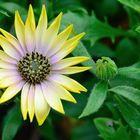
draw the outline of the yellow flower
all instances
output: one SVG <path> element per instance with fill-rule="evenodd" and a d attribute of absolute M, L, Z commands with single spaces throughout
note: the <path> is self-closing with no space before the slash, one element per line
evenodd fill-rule
<path fill-rule="evenodd" d="M 69 39 L 68 38 L 73 28 L 73 25 L 69 25 L 66 29 L 59 33 L 58 33 L 62 15 L 61 12 L 47 29 L 47 18 L 46 9 L 43 5 L 42 10 L 37 27 L 35 23 L 34 13 L 31 5 L 30 4 L 27 18 L 25 24 L 23 22 L 20 16 L 18 11 L 16 11 L 15 16 L 15 28 L 17 39 L 13 36 L 1 28 L 0 30 L 3 35 L 0 35 L 0 44 L 3 49 L 4 50 L 0 50 L 0 88 L 7 88 L 3 94 L 0 99 L 0 103 L 4 103 L 12 98 L 21 91 L 21 109 L 24 120 L 26 120 L 28 113 L 31 123 L 35 115 L 39 125 L 42 125 L 49 113 L 51 108 L 61 113 L 65 113 L 61 101 L 61 99 L 69 101 L 76 103 L 74 98 L 69 91 L 79 93 L 82 91 L 87 91 L 83 86 L 76 81 L 64 75 L 72 74 L 84 71 L 89 69 L 89 67 L 73 66 L 77 64 L 87 60 L 88 58 L 83 56 L 64 58 L 65 57 L 74 50 L 78 43 L 85 33 L 79 34 Z"/>

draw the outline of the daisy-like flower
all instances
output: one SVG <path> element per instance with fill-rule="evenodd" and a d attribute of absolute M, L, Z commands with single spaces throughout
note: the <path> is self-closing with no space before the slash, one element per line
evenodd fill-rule
<path fill-rule="evenodd" d="M 72 74 L 84 71 L 89 69 L 89 67 L 73 66 L 77 64 L 87 60 L 88 58 L 83 56 L 64 58 L 74 50 L 78 43 L 85 33 L 79 34 L 69 39 L 69 36 L 73 28 L 73 25 L 70 25 L 65 29 L 62 32 L 58 33 L 62 15 L 61 12 L 47 29 L 47 18 L 46 9 L 43 5 L 37 28 L 35 22 L 34 13 L 31 5 L 30 5 L 25 25 L 20 16 L 18 11 L 16 11 L 15 16 L 15 28 L 17 39 L 13 36 L 1 28 L 0 30 L 3 35 L 0 35 L 0 44 L 3 50 L 0 50 L 0 88 L 7 88 L 3 94 L 0 99 L 0 103 L 3 103 L 11 99 L 21 91 L 21 112 L 25 121 L 28 113 L 31 123 L 35 115 L 39 125 L 42 125 L 49 113 L 51 108 L 61 113 L 65 113 L 61 101 L 61 99 L 69 101 L 76 103 L 76 101 L 69 91 L 79 93 L 82 91 L 86 92 L 87 90 L 81 84 L 65 75 Z"/>

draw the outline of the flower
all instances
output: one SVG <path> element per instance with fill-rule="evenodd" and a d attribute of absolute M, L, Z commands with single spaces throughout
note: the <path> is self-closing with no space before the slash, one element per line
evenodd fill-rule
<path fill-rule="evenodd" d="M 41 13 L 37 27 L 36 27 L 34 14 L 31 4 L 29 7 L 27 18 L 25 24 L 23 22 L 20 16 L 18 11 L 15 12 L 15 28 L 17 39 L 13 36 L 1 28 L 0 30 L 3 35 L 0 35 L 0 44 L 3 50 L 0 50 L 0 88 L 7 88 L 3 94 L 0 99 L 0 103 L 3 103 L 11 99 L 21 91 L 21 110 L 24 120 L 26 120 L 28 114 L 31 123 L 35 115 L 39 125 L 42 125 L 49 113 L 51 108 L 61 113 L 65 113 L 61 101 L 61 99 L 69 101 L 76 103 L 76 101 L 69 91 L 79 93 L 82 91 L 87 92 L 86 88 L 84 87 L 76 81 L 65 75 L 72 74 L 84 71 L 89 69 L 89 67 L 73 66 L 88 59 L 89 58 L 82 56 L 72 57 L 68 58 L 64 58 L 74 50 L 78 43 L 85 33 L 79 34 L 69 39 L 69 36 L 73 28 L 73 25 L 70 25 L 65 29 L 62 32 L 58 33 L 62 15 L 61 12 L 47 29 L 47 18 L 46 9 L 44 5 L 43 5 Z"/>

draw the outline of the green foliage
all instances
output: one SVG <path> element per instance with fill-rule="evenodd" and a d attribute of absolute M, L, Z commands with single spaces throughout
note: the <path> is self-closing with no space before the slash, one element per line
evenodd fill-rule
<path fill-rule="evenodd" d="M 130 7 L 139 12 L 140 12 L 140 1 L 138 0 L 117 0 L 120 2 L 123 4 L 124 4 Z"/>
<path fill-rule="evenodd" d="M 106 98 L 107 92 L 107 86 L 108 88 L 107 84 L 108 86 L 107 82 L 103 81 L 103 82 L 98 83 L 92 90 L 88 100 L 87 104 L 82 113 L 80 116 L 80 118 L 83 117 L 87 116 L 98 111 L 101 106 Z"/>
<path fill-rule="evenodd" d="M 140 105 L 140 90 L 137 89 L 132 87 L 126 86 L 119 86 L 115 87 L 108 90 L 111 91 L 128 99 L 132 101 L 138 105 Z"/>
<path fill-rule="evenodd" d="M 100 133 L 100 137 L 101 137 L 105 140 L 125 140 L 123 139 L 127 140 L 131 140 L 129 135 L 127 131 L 127 128 L 122 125 L 121 123 L 111 119 L 107 118 L 98 118 L 94 120 L 94 122 L 97 128 Z"/>
<path fill-rule="evenodd" d="M 9 111 L 5 117 L 3 129 L 2 136 L 2 140 L 10 140 L 14 138 L 19 128 L 21 127 L 22 123 L 22 118 L 20 113 L 20 109 L 19 106 L 15 106 L 10 110 Z"/>
<path fill-rule="evenodd" d="M 127 67 L 121 68 L 119 70 L 119 74 L 129 78 L 140 80 L 140 76 L 139 78 L 140 72 L 140 67 L 135 67 L 139 64 L 140 64 L 140 63 L 136 63 L 138 64 Z"/>
<path fill-rule="evenodd" d="M 27 10 L 23 7 L 15 3 L 9 2 L 0 2 L 0 8 L 1 8 L 12 14 L 15 14 L 15 11 L 18 10 L 19 10 L 21 14 L 27 14 Z"/>
<path fill-rule="evenodd" d="M 137 109 L 137 108 L 132 105 L 130 105 L 132 104 L 126 101 L 122 98 L 116 97 L 116 100 L 118 104 L 119 109 L 122 115 L 125 120 L 132 128 L 139 129 L 140 127 L 140 122 L 139 121 L 140 117 L 140 113 Z"/>
<path fill-rule="evenodd" d="M 113 41 L 115 37 L 120 36 L 130 36 L 132 35 L 128 32 L 124 32 L 124 31 L 120 29 L 116 29 L 110 26 L 108 23 L 99 21 L 96 17 L 94 13 L 93 12 L 91 16 L 90 16 L 86 13 L 77 13 L 69 12 L 65 14 L 63 18 L 63 21 L 62 21 L 64 25 L 70 25 L 68 24 L 73 23 L 75 28 L 75 30 L 78 34 L 79 33 L 83 31 L 87 32 L 86 33 L 85 40 L 90 40 L 93 45 L 97 40 L 98 40 L 102 38 L 109 37 L 110 37 Z M 80 27 L 82 28 L 79 28 Z"/>
<path fill-rule="evenodd" d="M 77 104 L 73 104 L 68 102 L 63 101 L 65 115 L 62 115 L 52 110 L 44 124 L 40 127 L 33 123 L 32 125 L 27 121 L 23 124 L 19 105 L 16 101 L 16 106 L 11 106 L 9 110 L 9 105 L 0 105 L 0 128 L 2 140 L 7 140 L 18 139 L 16 136 L 22 137 L 28 130 L 28 139 L 40 139 L 59 140 L 63 139 L 82 140 L 140 140 L 140 72 L 140 0 L 85 0 L 38 0 L 27 1 L 11 0 L 0 0 L 0 27 L 14 34 L 14 15 L 16 10 L 19 10 L 24 22 L 25 21 L 27 14 L 29 3 L 33 4 L 36 21 L 39 17 L 43 3 L 46 5 L 49 25 L 62 10 L 63 14 L 60 30 L 61 31 L 70 24 L 74 24 L 73 36 L 84 31 L 86 34 L 71 55 L 76 56 L 86 56 L 90 58 L 88 61 L 82 63 L 82 65 L 92 67 L 89 71 L 71 76 L 78 81 L 88 89 L 87 93 L 75 94 L 72 93 L 77 101 Z M 96 66 L 95 62 L 102 57 L 109 57 L 114 61 L 118 68 L 118 74 L 113 78 L 111 79 L 107 78 L 105 82 L 101 80 L 96 76 Z M 5 89 L 0 91 L 0 96 L 1 96 Z M 109 72 L 106 68 L 105 71 Z"/>
<path fill-rule="evenodd" d="M 8 17 L 10 17 L 10 16 L 6 11 L 2 10 L 0 10 L 0 14 L 2 14 Z"/>

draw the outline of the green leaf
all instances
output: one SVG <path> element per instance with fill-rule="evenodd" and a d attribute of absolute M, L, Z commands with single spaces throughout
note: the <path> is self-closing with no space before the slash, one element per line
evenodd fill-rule
<path fill-rule="evenodd" d="M 86 47 L 84 46 L 82 42 L 80 42 L 78 46 L 76 48 L 72 53 L 74 56 L 86 56 L 90 58 L 88 61 L 81 63 L 85 66 L 88 66 L 92 68 L 89 70 L 89 71 L 94 74 L 95 74 L 95 71 L 96 67 L 95 69 L 96 66 L 94 61 L 88 52 Z"/>
<path fill-rule="evenodd" d="M 129 78 L 140 80 L 140 75 L 139 77 L 140 73 L 140 68 L 136 68 L 132 66 L 128 67 L 120 68 L 119 70 L 119 74 Z"/>
<path fill-rule="evenodd" d="M 87 34 L 86 39 L 90 39 L 93 43 L 98 40 L 102 38 L 104 38 L 108 37 L 112 39 L 113 40 L 116 38 L 114 37 L 121 36 L 127 36 L 131 35 L 127 32 L 124 32 L 124 31 L 118 28 L 119 29 L 114 28 L 107 23 L 106 22 L 102 22 L 96 18 L 95 14 L 93 13 L 91 17 L 90 17 L 88 22 L 90 23 L 88 25 L 86 31 Z"/>
<path fill-rule="evenodd" d="M 115 131 L 113 127 L 113 123 L 114 123 L 116 122 L 111 119 L 107 118 L 97 118 L 95 119 L 94 120 L 95 125 L 100 133 L 100 135 L 103 139 L 104 137 L 104 140 L 108 140 L 113 134 Z"/>
<path fill-rule="evenodd" d="M 12 140 L 15 136 L 22 123 L 22 118 L 20 114 L 20 108 L 17 106 L 16 106 L 12 108 L 5 117 L 4 125 L 2 133 L 2 140 Z"/>
<path fill-rule="evenodd" d="M 140 80 L 140 75 L 139 77 L 140 73 L 140 62 L 137 63 L 131 66 L 127 67 L 119 68 L 119 75 L 125 76 L 126 78 L 130 78 L 138 80 Z"/>
<path fill-rule="evenodd" d="M 138 105 L 140 105 L 140 90 L 137 89 L 133 87 L 125 86 L 119 86 L 115 87 L 108 90 L 111 91 L 126 98 L 130 100 Z"/>
<path fill-rule="evenodd" d="M 109 83 L 111 87 L 120 86 L 124 85 L 125 86 L 129 86 L 134 87 L 139 89 L 140 87 L 140 81 L 135 79 L 130 78 L 122 75 L 117 75 L 117 76 L 109 81 Z"/>
<path fill-rule="evenodd" d="M 115 105 L 114 101 L 112 101 L 112 97 L 110 102 L 106 102 L 105 104 L 111 113 L 112 114 L 112 118 L 114 118 L 116 120 L 120 119 L 120 115 L 117 109 L 116 108 L 116 103 Z"/>
<path fill-rule="evenodd" d="M 135 29 L 136 31 L 136 32 L 140 33 L 140 26 L 139 26 Z"/>
<path fill-rule="evenodd" d="M 6 16 L 6 17 L 10 17 L 10 16 L 6 11 L 2 10 L 0 10 L 0 14 L 2 14 Z"/>
<path fill-rule="evenodd" d="M 119 2 L 125 5 L 130 7 L 139 12 L 140 12 L 140 1 L 138 0 L 118 0 Z"/>
<path fill-rule="evenodd" d="M 20 14 L 27 14 L 27 10 L 21 6 L 15 3 L 11 2 L 0 2 L 0 8 L 1 8 L 8 11 L 10 13 L 15 14 L 16 9 L 17 10 L 20 11 Z"/>
<path fill-rule="evenodd" d="M 87 104 L 79 118 L 87 116 L 93 113 L 97 112 L 102 105 L 104 101 L 106 98 L 108 86 L 108 83 L 105 81 L 101 81 L 103 82 L 100 82 L 95 86 L 91 92 L 91 93 L 88 100 Z"/>
<path fill-rule="evenodd" d="M 140 85 L 139 68 L 140 70 L 140 62 L 137 63 L 131 66 L 127 67 L 119 68 L 118 72 L 119 71 L 117 76 L 113 79 L 110 80 L 110 86 L 113 87 L 121 85 L 129 86 L 134 87 L 139 89 Z"/>
<path fill-rule="evenodd" d="M 78 33 L 85 32 L 88 25 L 89 24 L 87 20 L 90 20 L 90 16 L 86 15 L 88 14 L 82 13 L 76 13 L 69 11 L 67 13 L 63 15 L 62 21 L 62 25 L 66 27 L 67 26 L 72 23 L 74 26 L 75 32 Z"/>
<path fill-rule="evenodd" d="M 100 136 L 105 140 L 125 140 L 123 139 L 127 140 L 130 140 L 130 138 L 127 131 L 126 127 L 125 127 L 121 124 L 118 122 L 108 118 L 98 118 L 94 120 L 94 122 L 99 132 L 100 132 Z"/>
<path fill-rule="evenodd" d="M 140 127 L 140 112 L 135 108 L 137 107 L 132 106 L 129 102 L 123 99 L 116 96 L 115 95 L 116 99 L 116 100 L 118 104 L 119 109 L 122 115 L 125 120 L 132 128 L 139 129 Z"/>
<path fill-rule="evenodd" d="M 131 66 L 135 68 L 140 68 L 140 62 L 138 62 L 133 65 Z"/>
<path fill-rule="evenodd" d="M 125 140 L 123 139 L 127 140 L 131 140 L 130 136 L 126 128 L 127 127 L 125 127 L 121 124 L 120 126 L 114 134 L 113 136 L 113 140 Z"/>
<path fill-rule="evenodd" d="M 81 13 L 67 12 L 68 13 L 64 14 L 62 21 L 63 25 L 67 26 L 68 25 L 72 23 L 74 24 L 75 29 L 76 33 L 79 33 L 84 31 L 85 33 L 86 31 L 86 35 L 84 39 L 89 40 L 94 44 L 95 42 L 96 41 L 102 38 L 109 37 L 113 39 L 117 36 L 128 36 L 130 35 L 129 32 L 124 31 L 120 29 L 117 29 L 112 27 L 108 24 L 104 22 L 99 21 L 96 17 L 95 14 L 92 14 L 90 17 L 89 15 L 85 13 Z"/>

